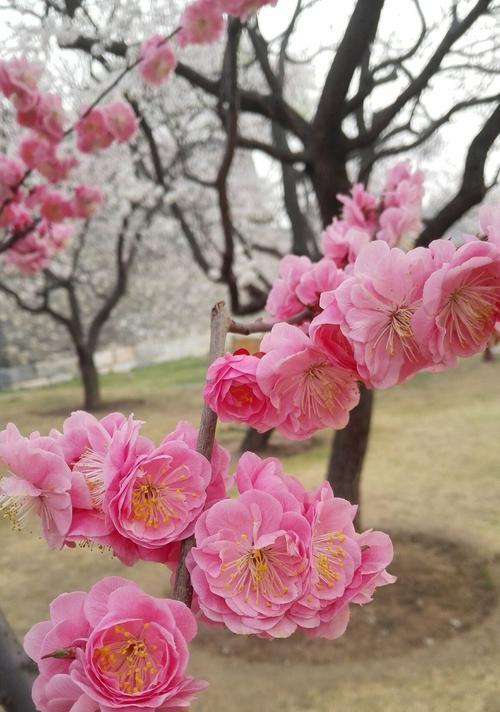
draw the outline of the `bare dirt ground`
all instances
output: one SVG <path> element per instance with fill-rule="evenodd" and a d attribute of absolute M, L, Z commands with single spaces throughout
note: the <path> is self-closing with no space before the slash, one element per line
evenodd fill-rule
<path fill-rule="evenodd" d="M 336 642 L 313 641 L 300 636 L 271 642 L 231 635 L 220 629 L 202 627 L 193 647 L 191 672 L 210 681 L 210 688 L 192 708 L 198 712 L 500 712 L 500 364 L 484 364 L 474 359 L 445 374 L 423 374 L 405 386 L 377 394 L 376 416 L 363 482 L 363 526 L 385 529 L 394 537 L 396 556 L 391 571 L 399 577 L 396 585 L 379 590 L 372 605 L 355 609 L 346 635 Z M 32 623 L 46 617 L 48 602 L 61 591 L 87 588 L 103 575 L 116 573 L 133 578 L 152 594 L 166 595 L 169 575 L 158 565 L 141 565 L 128 570 L 105 554 L 83 550 L 50 552 L 35 535 L 12 533 L 6 524 L 0 524 L 0 603 L 21 636 Z M 197 419 L 198 387 L 158 383 L 159 374 L 139 374 L 109 382 L 110 400 L 137 399 L 136 416 L 148 420 L 148 433 L 154 437 L 174 426 L 176 416 Z M 50 411 L 72 407 L 78 391 L 69 387 L 1 396 L 2 421 L 20 420 L 26 430 L 57 425 Z M 319 435 L 311 446 L 302 447 L 275 440 L 272 453 L 281 455 L 288 471 L 297 474 L 308 486 L 321 481 L 330 435 Z M 231 427 L 221 429 L 220 437 L 234 450 L 241 431 Z"/>

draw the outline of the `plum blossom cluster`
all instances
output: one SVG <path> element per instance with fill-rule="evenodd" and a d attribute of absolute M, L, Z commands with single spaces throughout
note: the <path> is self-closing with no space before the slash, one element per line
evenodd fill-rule
<path fill-rule="evenodd" d="M 376 531 L 356 532 L 352 523 L 357 509 L 347 501 L 334 496 L 328 482 L 312 492 L 307 492 L 298 480 L 284 473 L 278 460 L 271 458 L 262 460 L 252 453 L 245 453 L 240 460 L 235 474 L 239 497 L 218 502 L 198 518 L 195 528 L 195 544 L 186 562 L 196 596 L 196 603 L 205 621 L 224 625 L 236 634 L 254 634 L 263 638 L 285 638 L 299 629 L 308 636 L 334 639 L 343 634 L 348 624 L 351 604 L 363 604 L 370 601 L 376 588 L 396 581 L 386 570 L 393 557 L 393 548 L 388 535 Z"/>
<path fill-rule="evenodd" d="M 466 235 L 460 247 L 450 240 L 436 240 L 427 248 L 421 247 L 405 252 L 387 239 L 389 220 L 398 236 L 417 229 L 421 191 L 421 175 L 410 173 L 406 165 L 396 167 L 388 174 L 380 205 L 360 186 L 354 187 L 351 197 L 341 196 L 344 207 L 342 219 L 333 222 L 337 236 L 343 231 L 345 242 L 336 241 L 328 229 L 324 235 L 325 252 L 335 244 L 326 257 L 313 265 L 307 257 L 288 256 L 282 260 L 278 277 L 270 293 L 267 308 L 275 323 L 262 340 L 259 354 L 228 353 L 209 367 L 204 393 L 206 402 L 224 422 L 240 421 L 264 432 L 274 427 L 291 439 L 304 439 L 323 427 L 343 428 L 348 422 L 349 412 L 358 404 L 360 383 L 370 388 L 385 388 L 400 384 L 421 370 L 438 370 L 454 366 L 458 357 L 468 357 L 485 349 L 500 319 L 500 212 L 497 206 L 480 210 L 481 235 Z M 383 215 L 388 211 L 395 217 L 382 222 Z"/>
<path fill-rule="evenodd" d="M 228 470 L 229 456 L 223 448 L 215 443 L 211 463 L 196 451 L 197 430 L 186 421 L 181 421 L 174 432 L 166 436 L 159 447 L 139 433 L 142 422 L 115 412 L 99 420 L 85 411 L 76 411 L 64 423 L 62 432 L 54 430 L 47 437 L 35 432 L 24 438 L 12 423 L 0 435 L 0 461 L 10 473 L 0 479 L 0 508 L 19 528 L 31 517 L 38 518 L 42 534 L 50 546 L 56 548 L 91 542 L 111 549 L 122 562 L 131 565 L 139 559 L 168 563 L 177 561 L 179 542 L 193 534 L 196 520 L 204 509 L 225 496 L 229 483 Z"/>
<path fill-rule="evenodd" d="M 91 712 L 107 712 L 112 709 L 168 711 L 187 707 L 195 694 L 208 685 L 185 674 L 189 659 L 188 644 L 196 635 L 196 624 L 193 614 L 183 603 L 172 600 L 155 598 L 144 593 L 134 582 L 118 577 L 107 577 L 98 582 L 88 593 L 74 592 L 60 595 L 50 605 L 50 620 L 34 625 L 24 638 L 25 650 L 38 665 L 39 673 L 33 687 L 33 699 L 37 709 L 42 712 L 87 710 Z"/>
<path fill-rule="evenodd" d="M 0 61 L 0 92 L 13 104 L 18 125 L 28 130 L 20 139 L 16 157 L 0 156 L 0 227 L 8 232 L 5 242 L 6 260 L 27 275 L 47 267 L 53 256 L 65 247 L 72 232 L 71 226 L 60 224 L 66 220 L 91 218 L 104 199 L 99 189 L 79 184 L 67 193 L 57 185 L 70 179 L 73 170 L 78 164 L 77 152 L 88 154 L 103 150 L 115 143 L 129 142 L 137 131 L 138 121 L 130 104 L 122 100 L 114 100 L 102 106 L 99 99 L 87 108 L 83 107 L 78 120 L 70 126 L 60 95 L 41 91 L 39 84 L 43 68 L 22 58 Z M 169 37 L 176 35 L 179 46 L 213 43 L 224 31 L 226 14 L 245 20 L 264 5 L 276 5 L 277 0 L 192 0 L 181 15 L 179 26 Z M 178 63 L 168 37 L 153 35 L 142 43 L 137 61 L 125 71 L 137 65 L 139 76 L 148 84 L 157 87 L 167 81 Z M 61 149 L 62 140 L 73 133 L 77 134 L 75 146 Z M 32 173 L 37 177 L 28 190 L 23 187 Z"/>
<path fill-rule="evenodd" d="M 79 183 L 68 184 L 62 190 L 60 184 L 69 180 L 72 171 L 79 163 L 73 149 L 61 150 L 61 143 L 65 134 L 66 116 L 59 96 L 42 92 L 38 86 L 42 71 L 39 66 L 20 58 L 0 62 L 0 92 L 10 100 L 16 110 L 17 123 L 28 130 L 20 137 L 17 157 L 0 155 L 0 226 L 7 234 L 6 261 L 15 266 L 23 273 L 30 274 L 46 267 L 53 256 L 65 247 L 73 232 L 68 220 L 91 218 L 103 202 L 103 195 L 98 188 Z M 105 107 L 109 125 L 119 141 L 127 139 L 117 131 L 125 107 L 131 108 L 123 102 L 115 102 Z M 30 185 L 26 185 L 29 176 L 33 176 Z"/>

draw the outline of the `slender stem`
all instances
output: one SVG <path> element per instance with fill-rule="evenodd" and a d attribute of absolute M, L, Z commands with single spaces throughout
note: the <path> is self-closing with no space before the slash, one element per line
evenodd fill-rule
<path fill-rule="evenodd" d="M 225 343 L 230 321 L 228 310 L 224 302 L 219 302 L 213 307 L 211 315 L 211 330 L 210 341 L 209 364 L 225 353 Z M 189 573 L 186 568 L 185 561 L 187 555 L 195 543 L 194 535 L 182 541 L 180 557 L 176 573 L 173 597 L 191 607 L 193 592 Z M 214 442 L 217 422 L 217 416 L 208 406 L 204 405 L 201 417 L 196 450 L 210 461 Z"/>
<path fill-rule="evenodd" d="M 256 333 L 263 333 L 271 331 L 274 325 L 274 322 L 267 322 L 260 318 L 252 322 L 246 323 L 240 323 L 230 319 L 228 327 L 228 333 L 244 335 L 250 335 Z M 309 308 L 305 308 L 304 310 L 287 320 L 286 323 L 293 325 L 300 324 L 303 322 L 312 318 L 313 314 Z"/>

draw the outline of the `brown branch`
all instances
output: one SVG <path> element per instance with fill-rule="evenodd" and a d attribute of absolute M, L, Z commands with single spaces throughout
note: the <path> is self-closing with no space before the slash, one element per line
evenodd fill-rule
<path fill-rule="evenodd" d="M 355 70 L 360 66 L 367 47 L 371 44 L 375 36 L 384 2 L 384 0 L 358 0 L 343 37 L 338 48 L 326 79 L 313 123 L 313 130 L 322 133 L 329 142 L 337 142 L 342 118 L 342 111 Z"/>
<path fill-rule="evenodd" d="M 420 95 L 427 86 L 432 77 L 440 70 L 441 64 L 451 48 L 487 10 L 493 0 L 477 0 L 476 4 L 461 21 L 453 21 L 444 36 L 420 74 L 414 77 L 393 103 L 375 114 L 371 129 L 358 137 L 352 139 L 348 142 L 352 148 L 369 146 L 391 122 L 408 102 L 415 97 Z"/>
<path fill-rule="evenodd" d="M 485 186 L 484 169 L 488 153 L 500 134 L 500 104 L 487 120 L 482 128 L 470 144 L 466 159 L 461 186 L 457 192 L 450 200 L 432 219 L 427 221 L 424 229 L 417 241 L 417 245 L 426 246 L 433 240 L 439 238 L 472 207 L 480 203 L 490 186 Z"/>
<path fill-rule="evenodd" d="M 217 358 L 225 353 L 225 344 L 228 327 L 230 320 L 226 306 L 224 302 L 219 302 L 213 307 L 211 315 L 211 323 L 209 365 Z M 176 572 L 173 597 L 190 607 L 192 602 L 193 592 L 190 576 L 185 564 L 185 559 L 195 542 L 194 535 L 183 541 L 181 545 L 180 556 Z M 201 418 L 196 450 L 209 461 L 211 460 L 217 422 L 217 416 L 208 406 L 204 405 Z"/>
<path fill-rule="evenodd" d="M 262 319 L 258 319 L 252 322 L 244 324 L 231 319 L 228 328 L 228 333 L 243 335 L 250 335 L 256 333 L 265 333 L 271 331 L 275 323 L 267 322 Z M 313 317 L 313 313 L 309 308 L 305 308 L 304 310 L 285 321 L 285 323 L 293 325 L 301 324 L 303 322 Z"/>

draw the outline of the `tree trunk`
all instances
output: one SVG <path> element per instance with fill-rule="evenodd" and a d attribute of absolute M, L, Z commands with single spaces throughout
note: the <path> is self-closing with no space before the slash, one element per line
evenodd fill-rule
<path fill-rule="evenodd" d="M 78 357 L 79 365 L 84 392 L 84 410 L 91 411 L 97 409 L 101 404 L 99 377 L 98 371 L 96 367 L 93 352 L 83 348 L 78 350 Z"/>
<path fill-rule="evenodd" d="M 31 696 L 31 689 L 36 673 L 36 667 L 25 654 L 2 612 L 0 610 L 0 705 L 8 712 L 36 712 Z"/>
<path fill-rule="evenodd" d="M 327 478 L 332 486 L 335 495 L 343 498 L 358 506 L 355 523 L 359 528 L 360 518 L 360 480 L 364 458 L 367 450 L 373 405 L 374 392 L 361 385 L 360 388 L 361 396 L 359 404 L 351 413 L 348 425 L 342 430 L 338 431 L 334 434 L 332 450 L 328 467 Z"/>
<path fill-rule="evenodd" d="M 249 427 L 240 445 L 240 453 L 242 454 L 248 451 L 256 453 L 260 453 L 265 450 L 270 440 L 273 430 L 271 429 L 263 433 L 260 433 L 254 429 Z"/>
<path fill-rule="evenodd" d="M 487 345 L 483 353 L 483 361 L 486 362 L 494 362 L 495 358 L 492 350 L 490 345 Z"/>

